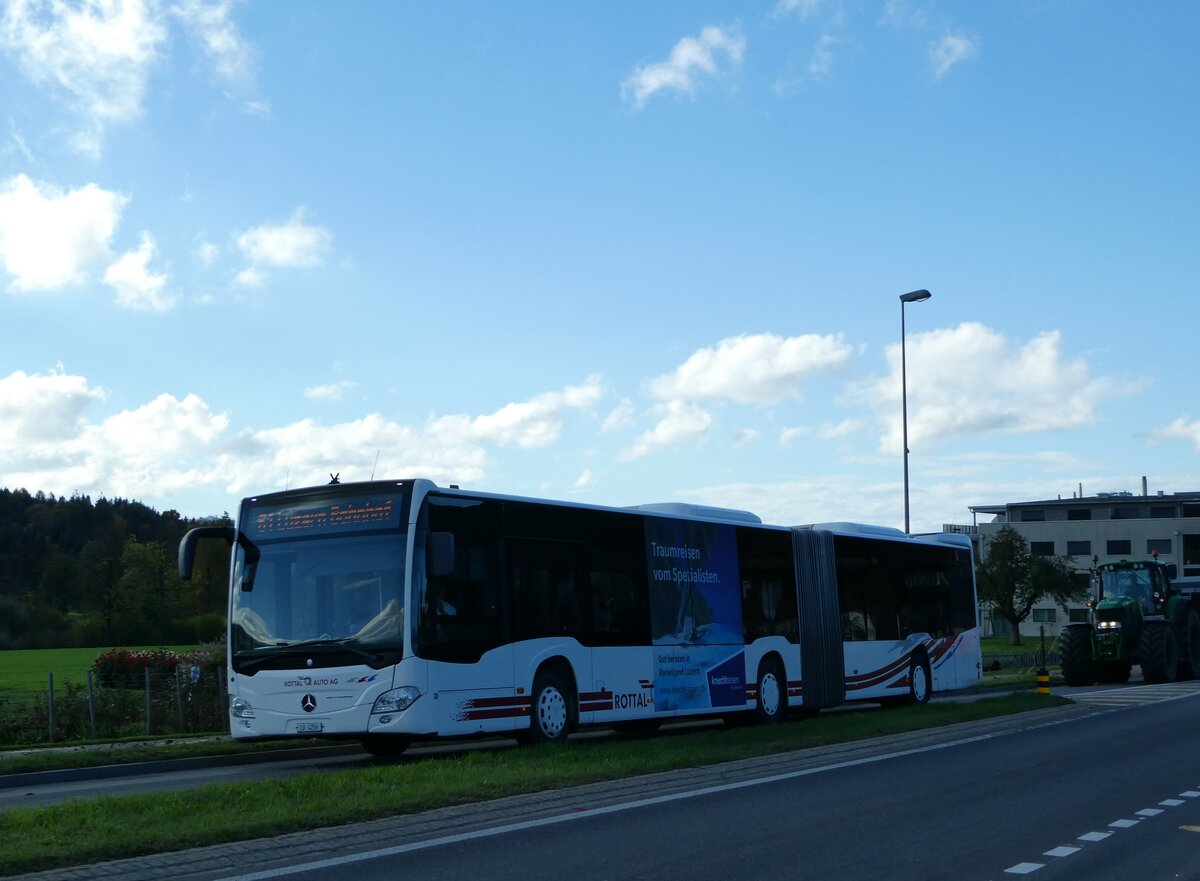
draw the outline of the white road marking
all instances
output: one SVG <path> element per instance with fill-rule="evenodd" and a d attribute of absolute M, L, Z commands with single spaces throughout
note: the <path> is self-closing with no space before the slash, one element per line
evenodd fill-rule
<path fill-rule="evenodd" d="M 1107 824 L 1111 827 L 1116 828 L 1129 828 L 1136 825 L 1141 821 L 1139 820 L 1122 819 Z"/>
<path fill-rule="evenodd" d="M 1181 805 L 1185 803 L 1183 799 L 1166 799 L 1158 803 L 1159 805 L 1168 807 L 1172 807 Z"/>
<path fill-rule="evenodd" d="M 1079 847 L 1067 846 L 1060 846 L 1044 853 L 1044 856 L 1056 857 L 1060 858 L 1069 856 L 1081 850 Z"/>
<path fill-rule="evenodd" d="M 1192 798 L 1200 797 L 1200 791 L 1188 790 L 1181 793 L 1180 794 L 1181 797 Z"/>
<path fill-rule="evenodd" d="M 1007 873 L 1011 874 L 1026 875 L 1045 867 L 1044 864 L 1036 863 L 1023 862 L 1003 870 Z"/>
<path fill-rule="evenodd" d="M 1163 813 L 1163 810 L 1158 808 L 1147 808 L 1136 811 L 1136 815 L 1143 817 L 1151 817 L 1159 815 Z"/>
<path fill-rule="evenodd" d="M 1112 832 L 1098 832 L 1094 831 L 1078 836 L 1078 840 L 1093 842 L 1097 842 L 1105 839 L 1113 834 Z"/>

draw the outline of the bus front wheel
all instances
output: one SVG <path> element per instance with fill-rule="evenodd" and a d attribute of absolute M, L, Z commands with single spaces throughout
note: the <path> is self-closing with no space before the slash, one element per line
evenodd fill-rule
<path fill-rule="evenodd" d="M 552 671 L 544 671 L 537 676 L 534 683 L 531 707 L 530 738 L 534 743 L 562 743 L 566 741 L 570 732 L 571 712 L 571 693 L 559 673 Z"/>

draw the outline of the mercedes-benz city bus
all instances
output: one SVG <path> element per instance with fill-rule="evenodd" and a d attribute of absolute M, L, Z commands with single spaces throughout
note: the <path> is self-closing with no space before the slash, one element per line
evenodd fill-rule
<path fill-rule="evenodd" d="M 793 708 L 814 710 L 851 700 L 924 703 L 932 692 L 967 687 L 982 675 L 971 545 L 964 535 L 908 535 L 895 529 L 841 523 L 794 527 L 768 526 L 748 512 L 681 504 L 612 508 L 472 492 L 420 479 L 329 485 L 250 497 L 242 501 L 235 526 L 202 526 L 180 543 L 180 574 L 189 577 L 198 539 L 216 537 L 232 542 L 228 629 L 228 684 L 231 733 L 241 739 L 303 737 L 358 738 L 372 754 L 399 754 L 414 740 L 505 734 L 525 741 L 561 741 L 580 725 L 649 730 L 667 718 L 743 714 L 771 723 Z"/>

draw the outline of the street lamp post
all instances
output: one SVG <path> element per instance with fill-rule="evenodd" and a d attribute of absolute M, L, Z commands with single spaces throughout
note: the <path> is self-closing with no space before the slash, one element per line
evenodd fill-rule
<path fill-rule="evenodd" d="M 927 290 L 922 289 L 900 295 L 901 309 L 902 379 L 902 429 L 904 488 L 904 530 L 907 535 L 910 531 L 909 487 L 907 413 L 906 372 L 905 339 L 905 324 L 904 307 L 906 303 L 922 302 L 931 298 L 931 293 Z"/>

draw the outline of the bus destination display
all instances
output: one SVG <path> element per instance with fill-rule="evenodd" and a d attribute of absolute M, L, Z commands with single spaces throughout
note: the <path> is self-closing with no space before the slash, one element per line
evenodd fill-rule
<path fill-rule="evenodd" d="M 249 522 L 245 531 L 252 540 L 306 536 L 397 527 L 399 522 L 400 501 L 398 497 L 385 496 L 369 498 L 340 498 L 251 509 Z"/>

